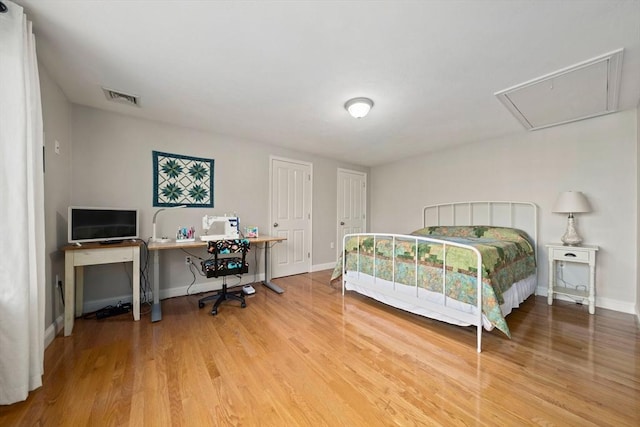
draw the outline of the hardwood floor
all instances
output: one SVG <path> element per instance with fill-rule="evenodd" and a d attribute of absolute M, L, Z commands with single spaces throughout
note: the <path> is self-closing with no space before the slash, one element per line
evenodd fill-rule
<path fill-rule="evenodd" d="M 234 302 L 221 305 L 218 316 L 210 316 L 210 308 L 198 309 L 197 295 L 163 300 L 163 321 L 151 324 L 148 312 L 136 323 L 126 315 L 100 320 L 77 320 L 72 337 L 58 336 L 46 351 L 44 385 L 22 403 L 0 407 L 0 425 L 141 426 L 259 425 L 264 426 L 482 425 L 605 426 L 640 426 L 640 332 L 633 316 L 600 309 L 592 317 L 584 306 L 558 301 L 550 308 L 543 297 L 532 297 L 507 318 L 514 338 L 510 340 L 497 330 L 483 334 L 483 353 L 475 352 L 475 329 L 457 327 L 406 313 L 349 292 L 343 299 L 339 285 L 329 286 L 329 271 L 273 280 L 286 290 L 280 296 L 259 285 L 255 296 L 248 298 L 246 310 Z"/>

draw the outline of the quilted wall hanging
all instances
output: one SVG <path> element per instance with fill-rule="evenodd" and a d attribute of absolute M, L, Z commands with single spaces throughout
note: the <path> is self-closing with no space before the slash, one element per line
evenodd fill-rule
<path fill-rule="evenodd" d="M 153 206 L 160 207 L 169 207 L 183 205 L 190 207 L 214 207 L 214 159 L 207 159 L 153 151 Z"/>

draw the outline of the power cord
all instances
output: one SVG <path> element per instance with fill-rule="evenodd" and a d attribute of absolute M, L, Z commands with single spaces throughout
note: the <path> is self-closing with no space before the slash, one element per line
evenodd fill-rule
<path fill-rule="evenodd" d="M 193 278 L 192 282 L 188 285 L 188 287 L 186 291 L 187 296 L 193 295 L 190 292 L 191 287 L 195 284 L 196 278 L 196 276 L 193 270 L 194 265 L 192 261 L 190 261 L 189 266 L 189 270 L 191 273 L 193 277 Z"/>
<path fill-rule="evenodd" d="M 140 268 L 140 273 L 141 301 L 149 306 L 150 310 L 152 305 L 152 301 L 151 294 L 152 294 L 151 285 L 149 278 L 149 261 L 150 253 L 147 241 L 139 239 L 143 246 L 143 251 L 144 255 L 143 259 L 144 261 Z"/>
<path fill-rule="evenodd" d="M 106 306 L 99 310 L 83 315 L 83 319 L 88 319 L 95 318 L 99 320 L 104 318 L 126 313 L 129 313 L 132 309 L 132 303 L 123 303 L 120 300 L 115 306 L 111 305 Z"/>
<path fill-rule="evenodd" d="M 198 268 L 196 263 L 192 260 L 196 259 L 199 260 L 200 266 L 202 263 L 213 259 L 213 255 L 205 259 L 186 250 L 182 248 L 180 249 L 191 258 L 188 265 L 189 270 L 193 277 L 193 279 L 187 288 L 186 293 L 187 296 L 193 296 L 202 294 L 204 292 L 192 293 L 191 294 L 190 290 L 196 282 L 197 277 L 195 273 L 196 272 L 202 277 L 207 277 L 205 273 L 203 272 L 201 268 Z"/>
<path fill-rule="evenodd" d="M 581 290 L 587 292 L 587 285 L 575 285 L 564 280 L 563 273 L 564 272 L 563 267 L 560 267 L 558 272 L 556 275 L 556 280 L 561 283 L 563 287 L 576 290 L 576 291 Z M 578 304 L 583 304 L 587 297 L 582 297 L 570 295 L 564 295 L 574 300 Z"/>
<path fill-rule="evenodd" d="M 64 289 L 63 291 L 62 282 L 63 281 L 59 280 L 58 279 L 57 286 L 59 290 L 62 302 L 63 307 L 65 306 Z"/>

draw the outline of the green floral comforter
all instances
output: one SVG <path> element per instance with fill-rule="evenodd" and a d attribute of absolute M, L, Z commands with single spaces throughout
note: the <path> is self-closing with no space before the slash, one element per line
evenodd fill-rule
<path fill-rule="evenodd" d="M 494 326 L 510 337 L 510 332 L 499 306 L 504 302 L 502 295 L 513 283 L 524 279 L 536 271 L 535 249 L 531 240 L 525 232 L 513 228 L 476 226 L 440 226 L 424 228 L 416 231 L 410 235 L 428 237 L 473 246 L 482 254 L 482 271 L 483 291 L 482 299 L 483 313 Z M 409 237 L 396 239 L 395 249 L 391 236 L 378 235 L 375 240 L 370 236 L 354 236 L 345 243 L 346 271 L 359 271 L 373 276 L 375 258 L 375 269 L 376 277 L 392 281 L 395 261 L 395 282 L 416 287 L 416 255 L 418 260 L 417 277 L 417 286 L 435 292 L 442 292 L 443 244 L 422 241 L 416 246 L 415 239 Z M 471 250 L 447 245 L 446 256 L 446 296 L 476 306 L 476 288 L 477 266 L 476 254 Z M 342 259 L 340 258 L 334 270 L 331 281 L 339 278 L 342 273 Z M 358 267 L 358 249 L 361 254 Z"/>

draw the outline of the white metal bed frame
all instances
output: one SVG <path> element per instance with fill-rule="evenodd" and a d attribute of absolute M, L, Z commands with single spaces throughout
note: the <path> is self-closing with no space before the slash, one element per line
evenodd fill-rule
<path fill-rule="evenodd" d="M 388 298 L 409 303 L 473 326 L 477 327 L 477 352 L 481 352 L 483 322 L 482 303 L 482 257 L 479 251 L 474 247 L 449 241 L 420 236 L 386 233 L 356 233 L 345 235 L 343 239 L 343 249 L 349 238 L 373 237 L 375 249 L 378 237 L 392 240 L 393 254 L 398 239 L 405 241 L 414 241 L 416 245 L 420 243 L 434 243 L 443 245 L 442 304 L 437 304 L 433 302 L 417 298 L 418 286 L 418 271 L 417 249 L 415 260 L 416 296 L 412 297 L 401 293 L 396 293 L 395 262 L 394 256 L 392 275 L 392 289 L 383 291 L 376 289 L 378 293 Z M 433 226 L 480 225 L 519 228 L 528 233 L 533 240 L 536 259 L 537 263 L 537 206 L 530 202 L 502 201 L 474 201 L 470 202 L 458 202 L 430 205 L 423 208 L 422 217 L 423 227 Z M 475 315 L 447 306 L 446 287 L 446 261 L 447 247 L 458 247 L 473 251 L 477 257 L 476 298 L 477 305 Z M 356 276 L 347 277 L 346 266 L 346 256 L 343 256 L 342 274 L 342 294 L 344 294 L 348 282 L 364 288 L 372 289 L 370 282 L 360 279 L 360 255 L 358 246 L 358 264 Z M 377 278 L 376 273 L 375 250 L 374 250 L 373 273 L 374 285 Z M 448 219 L 443 215 L 441 220 L 441 212 L 449 210 L 451 214 Z M 435 221 L 428 220 L 435 214 Z M 467 215 L 464 214 L 464 210 L 468 211 Z M 517 221 L 524 218 L 524 222 Z"/>

